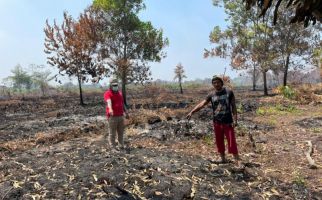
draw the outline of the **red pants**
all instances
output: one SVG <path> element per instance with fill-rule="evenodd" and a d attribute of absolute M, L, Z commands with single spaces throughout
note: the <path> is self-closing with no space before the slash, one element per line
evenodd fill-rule
<path fill-rule="evenodd" d="M 228 145 L 228 153 L 234 154 L 238 154 L 238 152 L 236 140 L 234 132 L 234 128 L 229 124 L 224 124 L 215 122 L 214 125 L 214 130 L 215 142 L 217 147 L 218 153 L 225 153 L 225 146 L 224 137 L 226 136 L 227 141 Z"/>

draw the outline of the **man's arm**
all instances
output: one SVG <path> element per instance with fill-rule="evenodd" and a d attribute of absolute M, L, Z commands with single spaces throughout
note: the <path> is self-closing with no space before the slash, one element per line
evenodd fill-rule
<path fill-rule="evenodd" d="M 113 112 L 111 99 L 107 99 L 106 101 L 109 112 L 110 115 L 113 116 Z"/>
<path fill-rule="evenodd" d="M 201 109 L 210 102 L 208 101 L 210 100 L 204 100 L 202 101 L 198 104 L 198 105 L 193 108 L 193 110 L 191 110 L 191 113 L 190 111 L 186 117 L 189 121 L 193 113 L 197 112 Z"/>

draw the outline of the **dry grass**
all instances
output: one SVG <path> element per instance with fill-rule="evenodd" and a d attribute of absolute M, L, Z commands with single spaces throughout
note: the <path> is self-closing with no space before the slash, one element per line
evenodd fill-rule
<path fill-rule="evenodd" d="M 296 91 L 298 95 L 297 94 L 298 99 L 297 100 L 304 103 L 312 103 L 310 102 L 317 103 L 322 103 L 322 83 L 318 83 L 320 84 L 303 84 L 295 88 Z"/>
<path fill-rule="evenodd" d="M 35 144 L 40 145 L 38 144 L 43 144 L 47 145 L 54 144 L 74 138 L 78 137 L 81 134 L 79 129 L 74 129 L 72 130 L 67 132 L 63 131 L 65 132 L 47 133 L 43 133 L 41 132 L 36 134 L 35 139 Z"/>
<path fill-rule="evenodd" d="M 294 94 L 290 96 L 292 97 L 289 99 L 291 99 L 297 102 L 297 103 L 304 104 L 312 103 L 317 104 L 322 103 L 322 83 L 317 83 L 319 84 L 307 84 L 295 85 L 290 87 L 293 92 L 294 90 Z M 273 93 L 283 95 L 282 87 L 278 87 L 278 88 L 273 89 Z"/>
<path fill-rule="evenodd" d="M 52 99 L 48 99 L 41 102 L 43 105 L 49 106 L 52 106 L 56 105 L 56 102 Z"/>
<path fill-rule="evenodd" d="M 24 102 L 21 100 L 14 99 L 12 100 L 4 100 L 0 101 L 0 106 L 13 105 L 19 104 Z"/>
<path fill-rule="evenodd" d="M 171 118 L 176 117 L 181 118 L 185 116 L 190 110 L 190 108 L 182 109 L 175 109 L 165 108 L 161 108 L 159 109 L 154 110 L 144 109 L 135 109 L 130 112 L 130 118 L 127 122 L 128 125 L 137 124 L 147 123 L 149 118 L 157 117 L 164 121 L 168 119 L 166 118 L 173 117 Z"/>
<path fill-rule="evenodd" d="M 33 139 L 29 139 L 25 140 L 17 139 L 18 140 L 14 140 L 10 141 L 0 144 L 0 149 L 5 150 L 10 152 L 15 151 L 20 151 L 28 149 L 34 146 L 35 146 L 35 140 Z"/>
<path fill-rule="evenodd" d="M 67 141 L 74 138 L 77 138 L 85 134 L 97 134 L 98 129 L 95 132 L 95 130 L 90 133 L 86 133 L 84 132 L 78 127 L 67 131 L 55 132 L 49 132 L 45 133 L 41 132 L 35 134 L 35 137 L 23 140 L 19 139 L 6 142 L 0 144 L 0 149 L 1 149 L 12 152 L 13 151 L 21 151 L 35 147 L 41 145 L 49 145 L 56 144 L 63 141 Z"/>

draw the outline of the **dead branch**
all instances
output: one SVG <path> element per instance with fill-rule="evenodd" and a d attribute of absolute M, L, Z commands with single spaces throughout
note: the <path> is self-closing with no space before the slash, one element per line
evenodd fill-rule
<path fill-rule="evenodd" d="M 309 148 L 307 152 L 305 152 L 306 157 L 309 163 L 310 169 L 317 169 L 317 164 L 316 166 L 315 162 L 311 157 L 314 152 L 313 146 L 311 141 L 307 141 L 308 146 Z"/>
<path fill-rule="evenodd" d="M 6 199 L 5 198 L 13 188 L 12 186 L 4 195 L 2 198 L 2 200 Z"/>

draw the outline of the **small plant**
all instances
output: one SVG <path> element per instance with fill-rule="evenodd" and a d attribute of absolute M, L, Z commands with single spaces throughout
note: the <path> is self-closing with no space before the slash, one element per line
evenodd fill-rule
<path fill-rule="evenodd" d="M 241 114 L 242 113 L 244 112 L 244 108 L 242 104 L 240 102 L 237 106 L 237 112 Z"/>
<path fill-rule="evenodd" d="M 206 144 L 210 146 L 214 145 L 213 144 L 213 139 L 212 135 L 207 135 L 209 134 L 205 135 L 203 139 Z"/>
<path fill-rule="evenodd" d="M 247 134 L 248 130 L 246 126 L 242 124 L 239 124 L 236 128 L 236 134 L 239 136 L 243 136 Z"/>
<path fill-rule="evenodd" d="M 278 104 L 274 106 L 266 106 L 260 107 L 256 110 L 256 114 L 259 115 L 267 115 L 282 114 L 293 113 L 297 113 L 300 111 L 293 105 L 286 105 Z"/>
<path fill-rule="evenodd" d="M 282 87 L 278 87 L 280 88 L 278 89 L 281 94 L 286 98 L 291 99 L 295 99 L 296 95 L 296 91 L 292 88 L 289 86 L 280 86 Z"/>
<path fill-rule="evenodd" d="M 259 115 L 264 115 L 266 112 L 264 107 L 260 107 L 256 110 L 256 114 Z"/>
<path fill-rule="evenodd" d="M 284 105 L 278 104 L 275 106 L 276 110 L 281 111 L 292 112 L 296 111 L 296 107 L 293 105 Z"/>
<path fill-rule="evenodd" d="M 305 186 L 306 183 L 303 176 L 300 172 L 297 171 L 292 174 L 294 174 L 293 183 L 294 183 L 298 186 Z"/>
<path fill-rule="evenodd" d="M 276 119 L 270 119 L 268 122 L 269 125 L 275 127 L 277 124 L 278 123 Z"/>
<path fill-rule="evenodd" d="M 318 127 L 312 127 L 314 128 L 310 128 L 310 132 L 317 133 L 322 133 L 322 128 Z"/>

